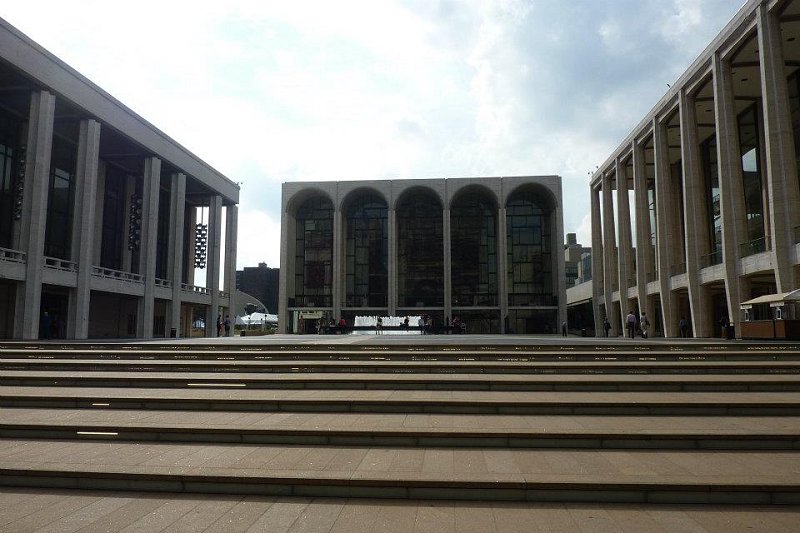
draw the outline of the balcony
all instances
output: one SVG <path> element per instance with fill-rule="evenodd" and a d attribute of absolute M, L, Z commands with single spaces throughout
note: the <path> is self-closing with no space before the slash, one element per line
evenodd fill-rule
<path fill-rule="evenodd" d="M 172 282 L 168 280 L 159 278 L 155 278 L 154 283 L 155 287 L 161 288 L 168 289 L 172 288 Z"/>
<path fill-rule="evenodd" d="M 646 282 L 649 283 L 657 281 L 659 278 L 658 271 L 653 271 L 655 272 L 647 272 L 645 276 Z"/>
<path fill-rule="evenodd" d="M 0 247 L 0 261 L 6 261 L 14 263 L 24 264 L 26 261 L 27 254 L 24 252 Z"/>
<path fill-rule="evenodd" d="M 722 250 L 717 250 L 709 254 L 703 255 L 701 259 L 701 266 L 704 268 L 722 264 Z"/>
<path fill-rule="evenodd" d="M 740 243 L 739 248 L 739 253 L 740 257 L 745 257 L 765 252 L 769 248 L 769 243 L 766 237 L 752 240 L 748 242 Z"/>
<path fill-rule="evenodd" d="M 100 277 L 101 278 L 128 282 L 142 284 L 144 280 L 143 276 L 135 273 L 120 271 L 97 266 L 92 266 L 92 276 Z"/>
<path fill-rule="evenodd" d="M 187 293 L 199 295 L 210 295 L 211 293 L 210 289 L 203 287 L 182 283 L 181 286 L 182 291 Z"/>
<path fill-rule="evenodd" d="M 687 263 L 683 262 L 682 263 L 678 263 L 671 265 L 670 270 L 670 276 L 674 276 L 686 273 L 686 264 Z"/>
<path fill-rule="evenodd" d="M 47 268 L 61 271 L 66 272 L 77 272 L 77 264 L 73 262 L 57 258 L 49 257 L 44 257 L 44 266 Z"/>

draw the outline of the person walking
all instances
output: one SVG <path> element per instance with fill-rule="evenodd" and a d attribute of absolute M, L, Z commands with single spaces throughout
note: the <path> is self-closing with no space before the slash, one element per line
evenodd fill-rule
<path fill-rule="evenodd" d="M 686 319 L 683 315 L 680 319 L 679 324 L 679 329 L 680 337 L 683 338 L 687 338 L 688 336 L 688 324 Z"/>
<path fill-rule="evenodd" d="M 231 328 L 231 321 L 229 315 L 226 315 L 223 324 L 226 338 L 230 336 Z"/>
<path fill-rule="evenodd" d="M 609 332 L 611 329 L 611 325 L 607 317 L 604 318 L 603 329 L 605 338 L 609 337 Z"/>
<path fill-rule="evenodd" d="M 628 333 L 628 337 L 632 339 L 634 338 L 636 326 L 636 317 L 631 309 L 626 317 L 626 328 Z"/>
<path fill-rule="evenodd" d="M 383 330 L 383 321 L 382 317 L 378 316 L 377 318 L 376 325 L 376 334 L 378 335 L 382 334 Z"/>
<path fill-rule="evenodd" d="M 641 334 L 643 339 L 647 339 L 648 337 L 649 321 L 645 313 L 646 312 L 641 312 L 640 323 Z"/>
<path fill-rule="evenodd" d="M 720 325 L 721 333 L 721 338 L 724 338 L 723 339 L 727 337 L 727 332 L 729 324 L 729 322 L 727 316 L 723 316 L 720 320 L 719 325 Z"/>
<path fill-rule="evenodd" d="M 221 315 L 218 315 L 216 324 L 217 328 L 217 337 L 219 337 L 222 335 L 223 323 Z"/>
<path fill-rule="evenodd" d="M 563 337 L 567 337 L 568 335 L 567 321 L 563 321 L 561 327 L 561 332 Z"/>

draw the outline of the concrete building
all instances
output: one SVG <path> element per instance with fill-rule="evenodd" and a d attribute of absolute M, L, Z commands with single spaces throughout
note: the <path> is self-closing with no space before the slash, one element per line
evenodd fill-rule
<path fill-rule="evenodd" d="M 246 267 L 236 272 L 236 288 L 247 294 L 254 296 L 265 306 L 269 313 L 276 313 L 278 309 L 279 268 L 269 268 L 266 263 L 259 263 L 258 267 Z"/>
<path fill-rule="evenodd" d="M 582 258 L 589 253 L 591 249 L 583 246 L 582 244 L 577 243 L 577 235 L 574 233 L 568 233 L 566 236 L 566 242 L 564 246 L 566 287 L 568 289 L 577 283 L 581 283 L 581 276 L 584 265 Z"/>
<path fill-rule="evenodd" d="M 187 335 L 194 317 L 202 312 L 209 333 L 218 313 L 229 305 L 228 293 L 221 289 L 233 286 L 235 270 L 238 186 L 0 18 L 0 338 L 30 339 L 55 337 L 72 339 L 169 336 L 172 329 Z M 207 281 L 204 287 L 194 285 L 195 263 L 206 263 Z M 219 261 L 224 246 L 225 265 Z M 226 280 L 220 287 L 221 269 Z M 226 229 L 222 235 L 223 216 Z"/>
<path fill-rule="evenodd" d="M 566 317 L 564 270 L 561 178 L 557 176 L 525 177 L 283 183 L 282 203 L 281 271 L 279 297 L 279 332 L 300 332 L 311 325 L 304 322 L 343 317 L 351 324 L 356 315 L 399 316 L 429 314 L 438 325 L 460 316 L 470 333 L 534 333 L 555 332 Z"/>
<path fill-rule="evenodd" d="M 763 294 L 786 293 L 799 287 L 800 241 L 800 188 L 797 163 L 800 153 L 800 0 L 750 0 L 599 168 L 591 178 L 593 300 L 597 325 L 607 316 L 616 335 L 620 330 L 623 317 L 629 310 L 646 312 L 658 335 L 679 336 L 679 322 L 685 317 L 691 336 L 704 337 L 719 335 L 722 319 L 732 319 L 740 331 L 740 303 Z"/>

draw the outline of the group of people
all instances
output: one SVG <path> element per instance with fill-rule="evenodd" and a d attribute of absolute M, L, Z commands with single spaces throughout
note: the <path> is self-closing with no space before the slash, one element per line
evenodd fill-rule
<path fill-rule="evenodd" d="M 230 336 L 231 326 L 231 322 L 228 314 L 225 316 L 224 321 L 221 315 L 218 315 L 216 324 L 217 328 L 217 335 L 218 337 L 222 336 L 223 329 L 226 337 Z"/>
<path fill-rule="evenodd" d="M 641 338 L 647 339 L 648 335 L 650 323 L 648 318 L 643 311 L 638 319 L 632 310 L 627 315 L 625 321 L 625 336 L 628 338 L 635 338 L 637 330 L 641 333 Z M 603 326 L 604 336 L 607 338 L 612 327 L 607 317 L 604 320 Z"/>

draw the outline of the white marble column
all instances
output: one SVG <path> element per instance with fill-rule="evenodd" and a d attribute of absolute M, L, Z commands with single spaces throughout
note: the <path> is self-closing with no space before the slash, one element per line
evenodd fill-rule
<path fill-rule="evenodd" d="M 778 292 L 787 292 L 798 288 L 800 282 L 792 260 L 794 253 L 794 228 L 800 224 L 800 191 L 798 187 L 798 175 L 794 144 L 794 137 L 785 62 L 782 47 L 782 36 L 778 16 L 762 3 L 757 8 L 758 36 L 765 139 L 765 159 L 772 260 Z"/>
<path fill-rule="evenodd" d="M 612 327 L 610 335 L 616 336 L 620 334 L 618 320 L 612 319 L 613 305 L 614 278 L 618 276 L 616 269 L 617 264 L 616 241 L 611 175 L 606 173 L 602 177 L 603 213 L 602 221 L 603 227 L 603 277 L 604 299 L 606 314 Z"/>
<path fill-rule="evenodd" d="M 26 281 L 18 285 L 16 304 L 23 312 L 16 314 L 15 337 L 28 340 L 38 338 L 39 332 L 42 282 L 42 272 L 44 265 L 44 246 L 47 215 L 48 196 L 55 100 L 55 96 L 46 91 L 32 92 L 26 146 L 26 157 L 23 204 L 23 216 L 21 220 L 20 247 L 26 254 Z"/>
<path fill-rule="evenodd" d="M 206 277 L 206 286 L 211 293 L 210 304 L 206 311 L 206 324 L 205 331 L 206 337 L 216 337 L 216 321 L 220 311 L 219 280 L 220 276 L 221 226 L 222 197 L 217 194 L 209 198 L 209 217 Z"/>
<path fill-rule="evenodd" d="M 660 122 L 657 117 L 653 119 L 654 142 L 655 178 L 657 221 L 657 249 L 661 305 L 663 324 L 664 337 L 676 337 L 678 333 L 678 318 L 671 287 L 671 265 L 675 258 L 673 253 L 676 229 L 673 220 L 676 216 L 674 210 L 678 206 L 673 206 L 671 200 L 672 195 L 667 132 L 665 125 Z"/>
<path fill-rule="evenodd" d="M 154 300 L 158 225 L 161 159 L 154 157 L 148 157 L 144 162 L 143 184 L 142 191 L 142 208 L 141 241 L 139 253 L 139 272 L 143 277 L 144 289 L 143 296 L 139 301 L 139 308 L 137 326 L 137 337 L 145 339 L 153 338 Z"/>
<path fill-rule="evenodd" d="M 640 143 L 633 141 L 632 145 L 634 180 L 634 202 L 636 213 L 636 268 L 637 296 L 640 313 L 644 313 L 652 319 L 652 312 L 648 304 L 647 281 L 647 273 L 653 271 L 654 267 L 650 258 L 648 251 L 651 244 L 651 235 L 648 194 L 646 163 L 644 148 Z"/>
<path fill-rule="evenodd" d="M 234 204 L 226 206 L 226 227 L 225 250 L 225 290 L 229 296 L 229 301 L 227 314 L 230 315 L 231 324 L 233 325 L 237 311 L 235 299 L 236 289 L 236 267 L 238 224 L 238 206 Z M 234 328 L 231 327 L 229 336 L 233 334 Z"/>
<path fill-rule="evenodd" d="M 286 210 L 286 199 L 282 198 L 281 223 L 280 258 L 279 289 L 278 308 L 277 312 L 278 316 L 278 333 L 285 334 L 289 331 L 290 318 L 288 308 L 288 304 L 290 281 L 290 276 L 293 276 L 294 270 L 294 262 L 292 256 L 293 244 L 289 243 L 291 238 L 294 234 L 293 218 L 289 216 Z"/>
<path fill-rule="evenodd" d="M 745 241 L 747 233 L 746 225 L 739 136 L 730 62 L 722 60 L 719 54 L 714 54 L 712 62 L 718 165 L 722 227 L 722 249 L 728 311 L 728 318 L 734 321 L 737 333 L 740 332 L 741 316 L 739 304 L 750 295 L 743 292 L 741 263 L 739 253 L 739 243 Z"/>
<path fill-rule="evenodd" d="M 591 257 L 592 271 L 593 306 L 596 336 L 603 336 L 603 322 L 604 316 L 601 312 L 601 305 L 605 300 L 605 289 L 604 260 L 603 231 L 601 217 L 600 190 L 596 189 L 590 185 L 591 216 L 592 229 L 591 233 L 592 243 Z"/>
<path fill-rule="evenodd" d="M 452 264 L 450 210 L 451 209 L 447 208 L 443 210 L 443 247 L 444 271 L 443 275 L 444 287 L 443 295 L 444 299 L 444 313 L 445 319 L 449 318 L 452 319 Z"/>
<path fill-rule="evenodd" d="M 684 219 L 684 228 L 694 228 L 694 230 L 685 232 L 685 250 L 692 331 L 695 337 L 709 337 L 714 335 L 715 330 L 711 315 L 711 304 L 709 292 L 700 284 L 700 271 L 704 266 L 703 257 L 710 252 L 710 242 L 709 219 L 706 184 L 704 179 L 698 138 L 695 99 L 682 88 L 679 97 L 681 148 L 683 180 Z"/>
<path fill-rule="evenodd" d="M 172 179 L 170 191 L 170 221 L 169 248 L 171 252 L 168 256 L 168 270 L 172 286 L 172 297 L 167 322 L 167 335 L 170 335 L 171 328 L 176 330 L 176 337 L 181 336 L 181 322 L 183 266 L 186 259 L 184 255 L 185 246 L 184 239 L 186 175 L 182 173 L 172 174 Z"/>
<path fill-rule="evenodd" d="M 68 336 L 75 339 L 88 339 L 89 317 L 94 240 L 96 204 L 103 202 L 103 196 L 96 197 L 100 130 L 100 123 L 91 119 L 80 122 L 74 201 L 74 218 L 72 232 L 72 244 L 71 259 L 77 263 L 77 286 L 70 296 L 70 307 L 68 315 Z"/>
<path fill-rule="evenodd" d="M 617 158 L 615 166 L 617 189 L 617 225 L 619 233 L 619 241 L 617 262 L 618 282 L 620 297 L 621 324 L 624 326 L 627 313 L 635 309 L 628 297 L 628 290 L 631 285 L 630 280 L 633 269 L 632 257 L 633 253 L 630 214 L 628 184 L 626 168 L 621 159 Z"/>

